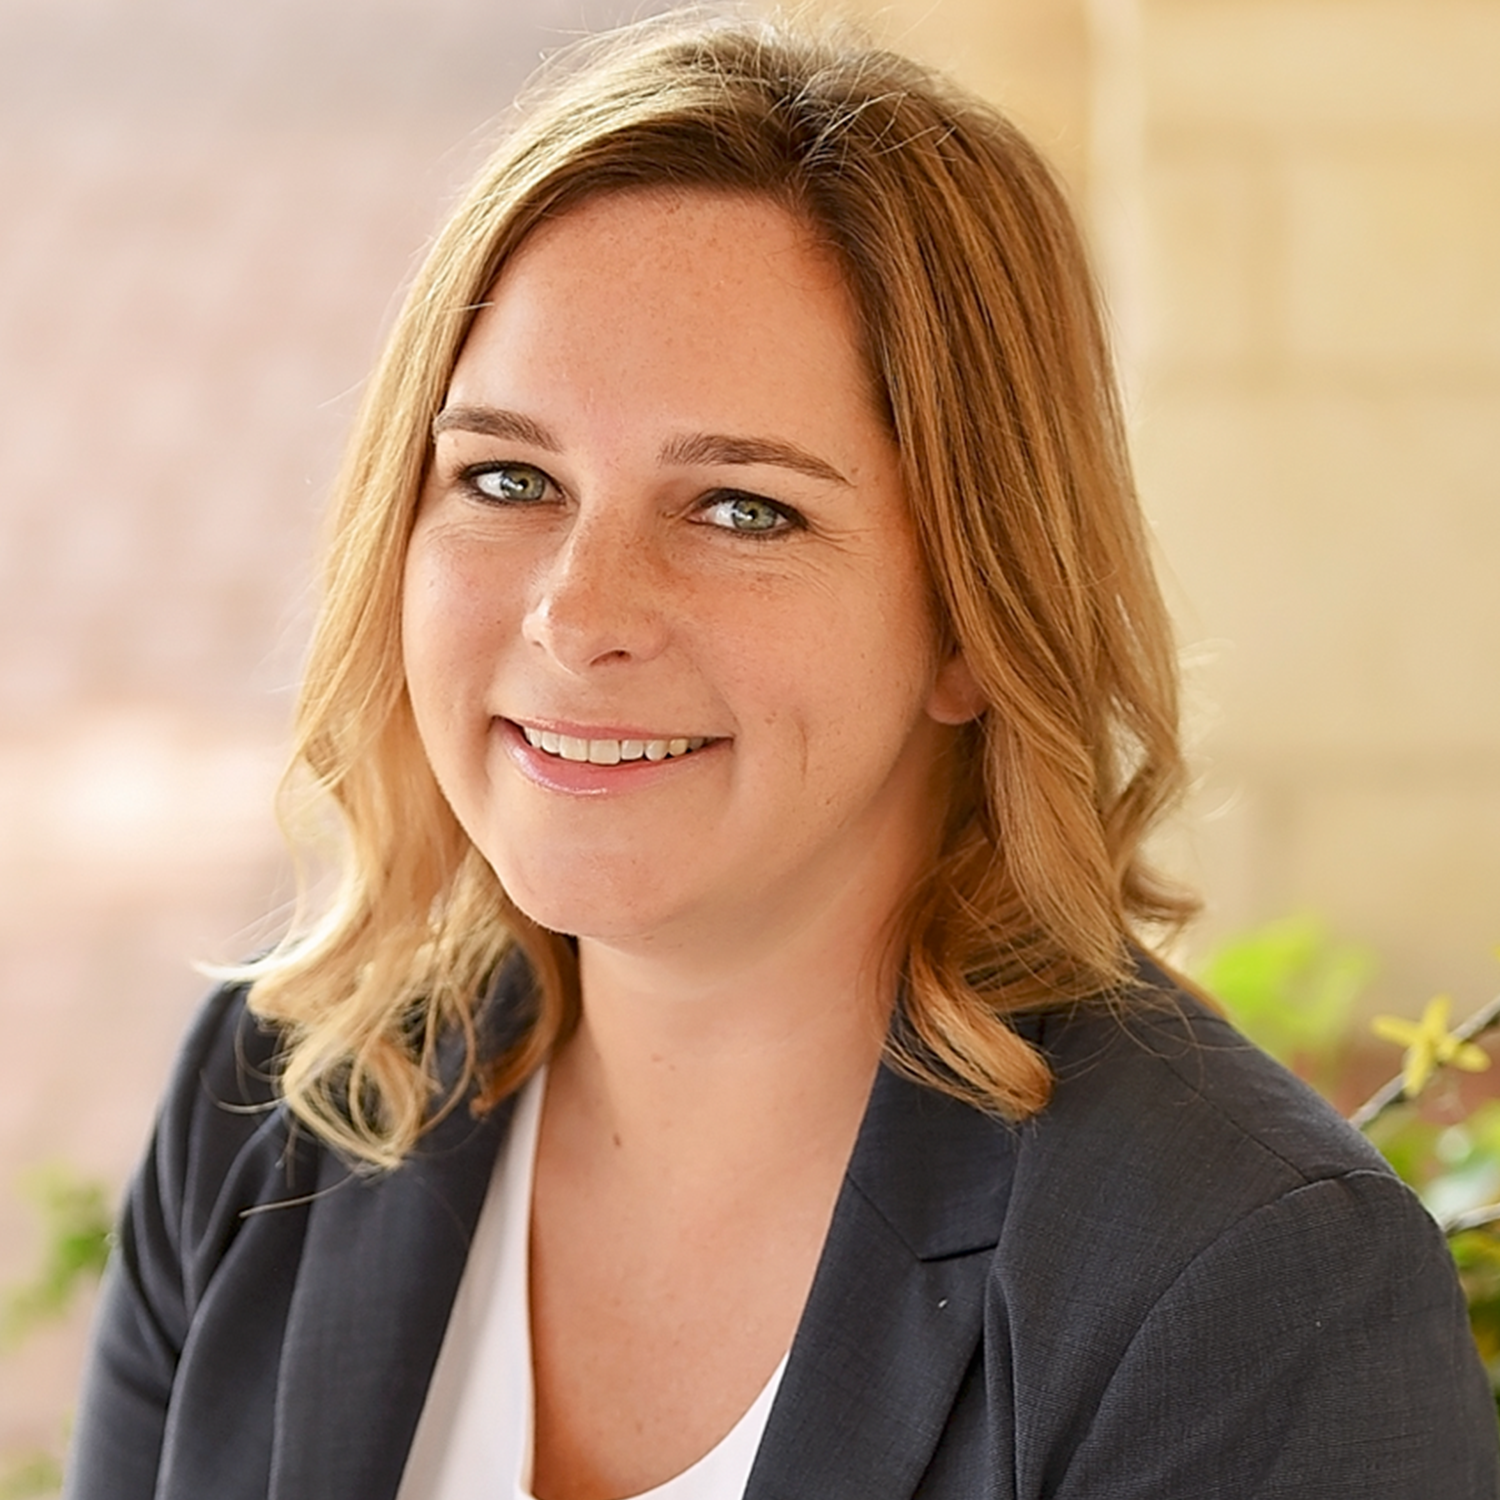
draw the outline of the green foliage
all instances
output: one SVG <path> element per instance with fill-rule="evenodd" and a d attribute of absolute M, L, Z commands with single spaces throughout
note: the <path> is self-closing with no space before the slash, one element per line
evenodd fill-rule
<path fill-rule="evenodd" d="M 1367 1128 L 1367 1135 L 1440 1223 L 1450 1222 L 1500 1199 L 1500 1100 L 1485 1100 L 1460 1118 L 1448 1122 L 1406 1104 L 1384 1114 Z"/>
<path fill-rule="evenodd" d="M 39 1328 L 65 1317 L 79 1293 L 101 1275 L 112 1239 L 112 1218 L 103 1184 L 81 1177 L 65 1166 L 55 1164 L 32 1173 L 22 1185 L 23 1194 L 31 1201 L 42 1223 L 43 1249 L 37 1269 L 30 1279 L 0 1296 L 0 1351 L 12 1351 Z M 41 1452 L 9 1457 L 0 1466 L 0 1500 L 26 1500 L 59 1494 L 62 1483 L 62 1465 L 56 1454 Z"/>
<path fill-rule="evenodd" d="M 1324 1089 L 1330 1087 L 1347 1051 L 1354 1004 L 1378 967 L 1371 951 L 1357 945 L 1334 940 L 1318 917 L 1305 913 L 1278 920 L 1222 944 L 1203 965 L 1200 976 L 1207 989 L 1225 1005 L 1238 1027 L 1260 1047 Z"/>
<path fill-rule="evenodd" d="M 0 1500 L 33 1500 L 37 1497 L 57 1496 L 61 1489 L 63 1478 L 61 1465 L 53 1454 L 37 1453 L 15 1460 L 0 1476 Z"/>
<path fill-rule="evenodd" d="M 29 1282 L 8 1292 L 0 1308 L 0 1348 L 14 1348 L 37 1326 L 64 1317 L 80 1288 L 95 1281 L 102 1272 L 110 1246 L 112 1221 L 103 1186 L 97 1182 L 82 1179 L 65 1167 L 53 1165 L 31 1174 L 22 1189 L 37 1209 L 43 1224 L 43 1254 L 39 1268 Z"/>
<path fill-rule="evenodd" d="M 1471 1329 L 1490 1379 L 1491 1387 L 1500 1402 L 1500 1238 L 1488 1231 L 1470 1230 L 1454 1236 L 1450 1243 L 1468 1305 Z"/>

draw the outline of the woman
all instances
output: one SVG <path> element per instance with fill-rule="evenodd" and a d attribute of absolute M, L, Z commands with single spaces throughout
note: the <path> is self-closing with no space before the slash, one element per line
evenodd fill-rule
<path fill-rule="evenodd" d="M 1495 1425 L 1440 1235 L 1374 1154 L 1146 958 L 1142 933 L 1183 920 L 1189 904 L 1146 866 L 1141 840 L 1180 787 L 1172 651 L 1131 490 L 1098 317 L 1074 228 L 1046 169 L 1003 120 L 902 60 L 770 27 L 671 21 L 614 42 L 535 108 L 457 209 L 416 281 L 371 388 L 339 489 L 325 599 L 301 706 L 299 762 L 343 814 L 342 880 L 327 908 L 213 999 L 188 1043 L 120 1233 L 69 1485 L 81 1497 L 763 1497 L 1493 1496 Z"/>

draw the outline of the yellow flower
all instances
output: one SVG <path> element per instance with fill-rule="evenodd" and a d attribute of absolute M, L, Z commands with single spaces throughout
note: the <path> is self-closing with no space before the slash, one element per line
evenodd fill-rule
<path fill-rule="evenodd" d="M 1381 1038 L 1404 1046 L 1403 1085 L 1406 1097 L 1415 1097 L 1425 1088 L 1439 1067 L 1452 1065 L 1467 1071 L 1483 1071 L 1490 1066 L 1490 1058 L 1480 1047 L 1453 1034 L 1447 1029 L 1452 1000 L 1446 996 L 1438 996 L 1428 1003 L 1419 1022 L 1397 1017 L 1379 1016 L 1372 1021 L 1372 1030 Z"/>

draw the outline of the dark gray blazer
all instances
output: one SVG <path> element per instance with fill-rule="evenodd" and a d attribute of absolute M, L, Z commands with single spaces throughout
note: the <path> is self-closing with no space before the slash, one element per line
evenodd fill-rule
<path fill-rule="evenodd" d="M 1496 1421 L 1442 1237 L 1373 1152 L 1316 1098 L 1185 995 L 1169 994 L 1125 1023 L 1095 1006 L 1025 1020 L 1059 1074 L 1054 1100 L 1036 1121 L 1013 1128 L 884 1070 L 877 1078 L 746 1500 L 1271 1500 L 1496 1500 Z M 230 988 L 213 997 L 190 1035 L 126 1212 L 102 1305 L 66 1493 L 76 1500 L 392 1500 L 510 1111 L 449 1115 L 399 1171 L 361 1178 L 290 1123 L 266 1077 L 275 1048 Z"/>

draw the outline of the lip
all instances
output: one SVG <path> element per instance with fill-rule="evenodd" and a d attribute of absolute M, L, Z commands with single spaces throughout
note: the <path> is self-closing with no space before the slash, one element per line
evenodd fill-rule
<path fill-rule="evenodd" d="M 608 766 L 565 760 L 530 745 L 522 731 L 522 722 L 500 717 L 493 722 L 507 756 L 526 779 L 546 790 L 580 796 L 603 796 L 641 790 L 665 778 L 681 775 L 691 764 L 729 744 L 724 737 L 708 737 L 708 743 L 696 751 L 658 761 L 639 759 Z M 688 737 L 617 726 L 583 725 L 569 721 L 527 719 L 524 727 L 582 739 L 646 740 Z"/>
<path fill-rule="evenodd" d="M 648 741 L 681 738 L 704 738 L 712 741 L 721 737 L 675 728 L 665 731 L 659 728 L 646 729 L 638 726 L 624 726 L 617 724 L 585 724 L 575 721 L 536 718 L 532 719 L 504 719 L 500 721 L 517 728 L 550 732 L 575 738 L 599 740 L 607 739 Z"/>

